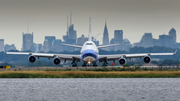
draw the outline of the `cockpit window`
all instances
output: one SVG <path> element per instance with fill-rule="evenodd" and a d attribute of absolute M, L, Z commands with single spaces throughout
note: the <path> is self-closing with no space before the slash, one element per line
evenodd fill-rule
<path fill-rule="evenodd" d="M 86 43 L 86 45 L 93 45 L 93 43 Z"/>

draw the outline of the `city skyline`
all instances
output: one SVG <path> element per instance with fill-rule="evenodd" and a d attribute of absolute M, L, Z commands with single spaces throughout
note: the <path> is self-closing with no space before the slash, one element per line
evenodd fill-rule
<path fill-rule="evenodd" d="M 27 32 L 27 23 L 29 23 L 29 33 L 34 32 L 34 43 L 43 43 L 45 36 L 55 36 L 59 39 L 63 39 L 62 36 L 66 35 L 67 27 L 67 16 L 72 10 L 72 23 L 74 24 L 74 28 L 77 32 L 77 37 L 79 37 L 83 34 L 88 37 L 89 25 L 88 17 L 92 17 L 92 35 L 95 36 L 100 33 L 102 34 L 97 37 L 101 45 L 102 43 L 103 34 L 105 19 L 106 19 L 109 35 L 109 39 L 112 39 L 114 36 L 114 30 L 123 30 L 123 36 L 128 39 L 132 43 L 139 42 L 144 33 L 152 33 L 153 37 L 154 38 L 158 39 L 159 35 L 166 34 L 166 36 L 171 28 L 175 28 L 177 32 L 177 42 L 180 42 L 179 35 L 178 31 L 180 30 L 180 13 L 178 13 L 180 1 L 176 0 L 145 0 L 118 0 L 120 1 L 112 0 L 111 1 L 105 0 L 90 1 L 78 0 L 51 0 L 53 1 L 45 0 L 41 1 L 41 0 L 36 1 L 36 0 L 27 1 L 19 0 L 14 1 L 12 0 L 0 0 L 0 12 L 2 13 L 0 19 L 0 31 L 1 35 L 0 39 L 4 39 L 4 44 L 15 44 L 18 50 L 21 50 L 22 46 L 22 32 Z"/>

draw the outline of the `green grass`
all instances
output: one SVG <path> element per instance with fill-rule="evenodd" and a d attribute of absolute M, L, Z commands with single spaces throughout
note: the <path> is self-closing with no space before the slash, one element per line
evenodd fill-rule
<path fill-rule="evenodd" d="M 176 71 L 176 69 L 164 69 L 162 70 L 150 68 L 141 68 L 138 66 L 137 66 L 133 68 L 126 67 L 122 68 L 118 67 L 118 68 L 105 68 L 89 69 L 77 69 L 79 70 L 71 69 L 57 69 L 39 70 L 32 70 L 28 71 L 24 70 L 18 71 L 0 71 L 0 78 L 180 78 L 180 71 Z"/>

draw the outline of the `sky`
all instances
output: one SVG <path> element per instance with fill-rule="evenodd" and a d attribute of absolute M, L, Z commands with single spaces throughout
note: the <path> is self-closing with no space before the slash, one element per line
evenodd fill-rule
<path fill-rule="evenodd" d="M 27 33 L 27 32 L 34 33 L 34 43 L 43 43 L 45 36 L 56 36 L 57 39 L 62 39 L 66 33 L 67 29 L 67 15 L 69 16 L 71 10 L 72 14 L 72 23 L 74 24 L 74 28 L 77 32 L 77 36 L 79 37 L 83 34 L 88 37 L 89 29 L 89 17 L 91 17 L 92 35 L 95 36 L 100 33 L 101 33 L 96 39 L 100 41 L 100 44 L 102 44 L 103 33 L 106 19 L 106 21 L 110 39 L 114 37 L 114 30 L 123 30 L 123 38 L 127 38 L 132 43 L 140 41 L 142 36 L 146 33 L 152 32 L 153 38 L 159 39 L 159 35 L 167 34 L 171 28 L 175 28 L 177 36 L 177 42 L 180 42 L 180 11 L 180 0 L 0 0 L 0 39 L 4 39 L 6 44 L 15 44 L 18 50 L 21 50 L 22 44 L 22 32 Z M 27 30 L 27 23 L 29 26 L 29 30 Z"/>

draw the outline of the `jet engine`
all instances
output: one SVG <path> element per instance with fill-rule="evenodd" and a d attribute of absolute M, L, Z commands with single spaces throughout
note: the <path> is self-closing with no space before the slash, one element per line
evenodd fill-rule
<path fill-rule="evenodd" d="M 119 60 L 119 64 L 124 65 L 122 64 L 126 64 L 126 59 L 124 58 L 120 58 Z"/>
<path fill-rule="evenodd" d="M 53 59 L 53 63 L 56 65 L 59 65 L 61 61 L 60 58 L 57 57 Z"/>
<path fill-rule="evenodd" d="M 28 62 L 34 63 L 36 61 L 36 57 L 32 55 L 30 56 L 29 56 L 28 60 L 30 61 Z"/>
<path fill-rule="evenodd" d="M 145 63 L 149 63 L 151 60 L 152 59 L 148 56 L 145 56 L 143 60 Z"/>

